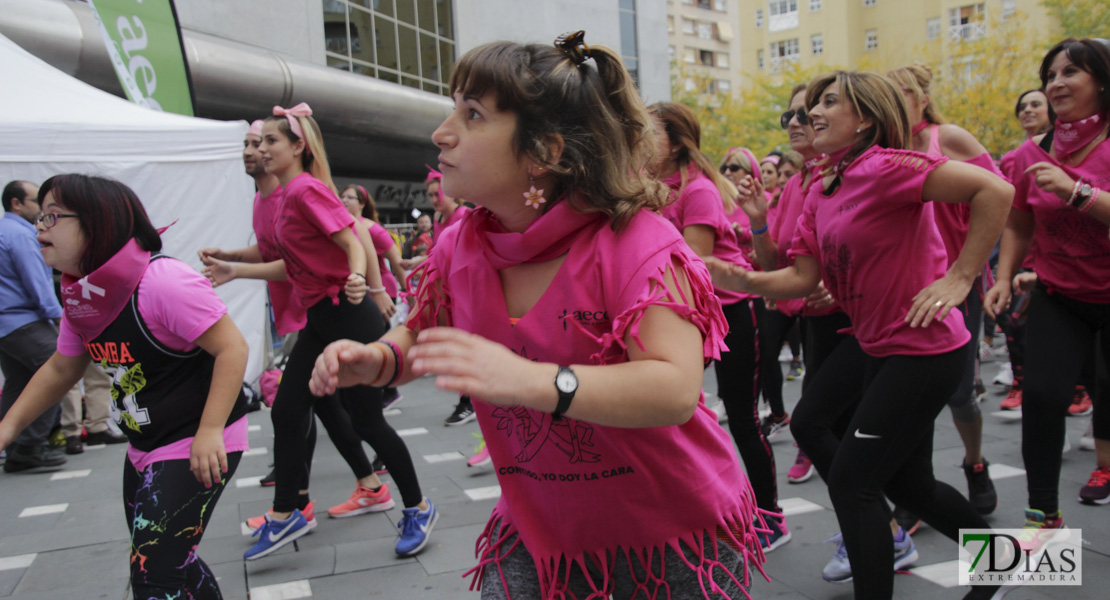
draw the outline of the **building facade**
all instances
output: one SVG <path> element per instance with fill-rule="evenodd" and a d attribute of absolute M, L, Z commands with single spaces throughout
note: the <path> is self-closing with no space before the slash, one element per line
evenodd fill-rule
<path fill-rule="evenodd" d="M 709 94 L 726 94 L 738 90 L 742 82 L 741 69 L 743 48 L 738 29 L 741 20 L 739 0 L 667 0 L 668 56 L 687 91 L 699 91 Z"/>
<path fill-rule="evenodd" d="M 922 59 L 922 52 L 937 51 L 944 57 L 951 45 L 991 34 L 990 24 L 1011 19 L 1020 11 L 1029 17 L 1029 23 L 1045 23 L 1049 16 L 1037 0 L 739 0 L 739 30 L 742 59 L 739 63 L 739 72 L 747 79 L 754 75 L 773 75 L 779 73 L 786 63 L 796 63 L 803 68 L 823 65 L 854 68 L 862 64 L 906 64 Z"/>

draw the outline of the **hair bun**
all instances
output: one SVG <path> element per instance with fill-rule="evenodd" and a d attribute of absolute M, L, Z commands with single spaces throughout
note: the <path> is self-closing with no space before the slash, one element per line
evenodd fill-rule
<path fill-rule="evenodd" d="M 591 57 L 589 46 L 584 42 L 585 30 L 579 30 L 572 33 L 565 33 L 557 37 L 554 43 L 555 47 L 559 49 L 577 65 L 581 65 Z"/>

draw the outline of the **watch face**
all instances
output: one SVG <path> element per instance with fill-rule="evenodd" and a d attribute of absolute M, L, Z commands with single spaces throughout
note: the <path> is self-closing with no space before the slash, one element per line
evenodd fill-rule
<path fill-rule="evenodd" d="M 558 390 L 564 393 L 570 393 L 575 391 L 577 387 L 577 379 L 573 372 L 566 370 L 562 370 L 557 375 L 555 383 Z"/>
<path fill-rule="evenodd" d="M 1079 191 L 1079 195 L 1086 197 L 1091 196 L 1093 189 L 1089 184 L 1083 184 Z"/>

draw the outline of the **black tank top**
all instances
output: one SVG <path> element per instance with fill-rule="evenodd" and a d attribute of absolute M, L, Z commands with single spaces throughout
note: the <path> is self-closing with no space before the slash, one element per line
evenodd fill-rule
<path fill-rule="evenodd" d="M 85 345 L 90 356 L 111 379 L 112 414 L 133 447 L 146 452 L 195 435 L 197 431 L 209 391 L 215 358 L 199 347 L 187 352 L 172 349 L 158 341 L 142 318 L 137 306 L 138 290 L 138 286 L 131 299 L 110 325 L 97 337 Z M 246 414 L 246 399 L 241 389 L 236 403 L 225 425 L 233 423 Z M 170 257 L 156 254 L 151 256 L 151 261 Z"/>

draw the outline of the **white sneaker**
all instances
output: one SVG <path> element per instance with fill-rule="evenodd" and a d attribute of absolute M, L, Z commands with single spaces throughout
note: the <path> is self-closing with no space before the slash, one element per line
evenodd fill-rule
<path fill-rule="evenodd" d="M 1093 435 L 1093 420 L 1090 420 L 1087 427 L 1080 439 L 1079 446 L 1080 450 L 1091 451 L 1095 451 L 1095 439 Z"/>
<path fill-rule="evenodd" d="M 1066 434 L 1062 450 L 1062 453 L 1066 453 L 1072 449 L 1072 447 L 1068 438 Z"/>
<path fill-rule="evenodd" d="M 993 380 L 993 383 L 998 385 L 1009 386 L 1013 385 L 1014 380 L 1013 376 L 1012 363 L 1005 363 Z"/>

